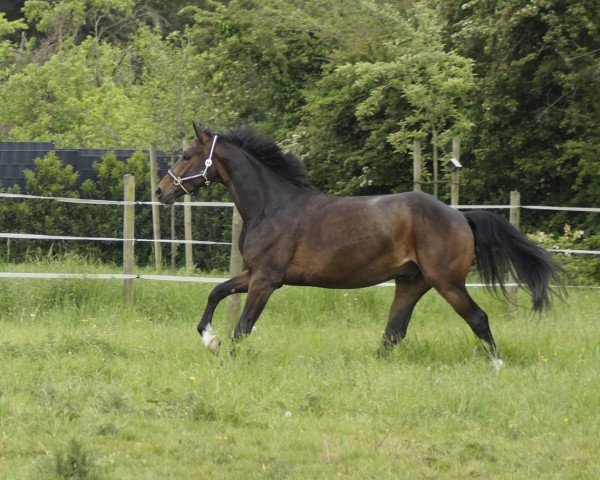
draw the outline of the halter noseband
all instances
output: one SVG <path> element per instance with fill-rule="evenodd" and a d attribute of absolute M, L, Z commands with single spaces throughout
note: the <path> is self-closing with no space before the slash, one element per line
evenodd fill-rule
<path fill-rule="evenodd" d="M 210 182 L 207 177 L 208 168 L 212 165 L 213 161 L 212 159 L 214 151 L 218 137 L 218 135 L 214 135 L 212 144 L 210 152 L 208 158 L 204 161 L 205 168 L 201 173 L 181 178 L 181 177 L 176 176 L 170 168 L 167 173 L 173 180 L 173 184 L 182 188 L 184 192 L 188 195 L 191 193 L 184 187 L 183 182 L 191 180 L 202 177 L 205 181 L 205 186 L 210 186 Z"/>

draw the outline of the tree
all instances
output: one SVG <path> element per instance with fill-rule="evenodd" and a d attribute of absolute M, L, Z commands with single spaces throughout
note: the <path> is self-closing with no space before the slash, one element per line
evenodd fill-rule
<path fill-rule="evenodd" d="M 136 30 L 140 22 L 148 19 L 152 20 L 152 16 L 143 5 L 138 6 L 139 2 L 135 0 L 26 0 L 23 7 L 23 11 L 25 18 L 30 25 L 35 27 L 36 31 L 42 34 L 43 46 L 44 51 L 50 54 L 61 46 L 64 41 L 81 41 L 91 35 L 99 45 L 104 39 L 110 39 L 117 42 L 127 38 L 130 33 Z"/>
<path fill-rule="evenodd" d="M 397 12 L 397 21 L 403 36 L 388 40 L 388 45 L 384 45 L 386 56 L 396 55 L 388 61 L 361 62 L 339 66 L 324 76 L 315 89 L 308 93 L 308 107 L 299 132 L 308 146 L 304 154 L 313 179 L 324 188 L 335 193 L 383 193 L 409 189 L 412 182 L 411 161 L 407 153 L 414 139 L 431 139 L 433 144 L 434 170 L 435 176 L 439 146 L 448 144 L 452 135 L 468 133 L 469 121 L 464 112 L 475 84 L 470 61 L 453 52 L 447 52 L 438 39 L 441 25 L 436 19 L 435 13 L 420 5 L 401 14 Z"/>
<path fill-rule="evenodd" d="M 198 54 L 192 63 L 196 64 L 194 83 L 203 87 L 196 90 L 194 104 L 198 106 L 198 112 L 205 122 L 222 126 L 240 123 L 250 123 L 281 140 L 298 121 L 304 101 L 302 91 L 320 75 L 322 66 L 326 60 L 327 48 L 317 34 L 308 25 L 296 23 L 296 5 L 264 0 L 234 0 L 212 8 L 199 10 L 194 16 L 195 22 L 190 31 L 190 38 Z"/>
<path fill-rule="evenodd" d="M 188 137 L 194 109 L 191 99 L 194 90 L 199 88 L 192 83 L 193 63 L 191 57 L 191 48 L 186 35 L 177 32 L 164 39 L 157 30 L 143 26 L 133 39 L 132 47 L 134 60 L 139 66 L 138 76 L 132 91 L 132 97 L 141 108 L 140 122 L 145 123 L 148 132 L 147 141 L 166 151 L 173 152 L 182 148 L 182 140 Z"/>
<path fill-rule="evenodd" d="M 248 122 L 301 154 L 316 184 L 334 193 L 380 193 L 411 189 L 411 160 L 407 150 L 415 139 L 433 143 L 433 158 L 444 156 L 451 135 L 461 134 L 465 202 L 505 202 L 509 190 L 520 189 L 526 203 L 593 204 L 600 194 L 598 162 L 600 110 L 599 44 L 600 12 L 596 0 L 565 2 L 561 0 L 513 1 L 389 0 L 222 0 L 159 2 L 152 0 L 25 0 L 23 22 L 12 9 L 8 21 L 0 12 L 0 133 L 3 140 L 54 140 L 61 146 L 130 146 L 147 149 L 151 142 L 176 156 L 193 118 L 217 129 Z M 600 230 L 597 218 L 588 224 Z"/>
<path fill-rule="evenodd" d="M 432 148 L 432 167 L 434 187 L 434 196 L 438 198 L 439 164 L 439 154 L 440 144 L 449 145 L 452 135 L 467 134 L 471 126 L 465 107 L 469 105 L 469 97 L 475 86 L 471 62 L 453 52 L 445 52 L 441 48 L 402 56 L 398 62 L 406 71 L 404 78 L 403 94 L 410 107 L 410 114 L 400 122 L 400 130 L 396 133 L 392 133 L 388 138 L 398 152 L 405 152 L 410 144 L 409 139 L 421 139 L 430 135 Z"/>
<path fill-rule="evenodd" d="M 600 65 L 600 11 L 597 0 L 566 2 L 559 0 L 541 0 L 536 2 L 469 2 L 462 7 L 451 1 L 438 1 L 447 19 L 446 33 L 448 39 L 459 53 L 474 60 L 476 74 L 481 78 L 471 115 L 474 126 L 471 142 L 472 154 L 467 161 L 472 167 L 465 170 L 465 194 L 475 199 L 491 201 L 505 201 L 509 190 L 520 189 L 525 203 L 573 204 L 594 204 L 600 191 L 597 156 L 600 143 L 597 126 L 600 122 L 600 78 L 597 73 Z M 596 220 L 594 228 L 600 228 L 600 221 Z"/>
<path fill-rule="evenodd" d="M 96 147 L 101 146 L 146 146 L 149 136 L 147 125 L 140 121 L 143 116 L 141 107 L 133 101 L 127 91 L 131 76 L 126 64 L 120 60 L 125 53 L 121 49 L 107 45 L 101 46 L 101 71 L 96 71 L 96 60 L 90 60 L 89 52 L 97 47 L 89 38 L 80 45 L 65 49 L 55 54 L 44 64 L 31 63 L 24 68 L 23 72 L 13 74 L 0 89 L 0 125 L 7 133 L 7 138 L 11 140 L 55 140 L 58 146 Z"/>
<path fill-rule="evenodd" d="M 0 85 L 14 71 L 14 66 L 16 62 L 17 54 L 17 47 L 10 38 L 22 29 L 26 28 L 26 24 L 20 20 L 8 21 L 4 12 L 0 11 Z"/>

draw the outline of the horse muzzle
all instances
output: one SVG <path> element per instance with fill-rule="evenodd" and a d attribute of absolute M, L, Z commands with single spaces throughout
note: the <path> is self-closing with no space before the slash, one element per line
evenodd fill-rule
<path fill-rule="evenodd" d="M 166 205 L 172 205 L 175 201 L 176 200 L 176 196 L 173 189 L 169 189 L 169 191 L 165 191 L 159 187 L 155 190 L 156 199 L 160 202 Z"/>

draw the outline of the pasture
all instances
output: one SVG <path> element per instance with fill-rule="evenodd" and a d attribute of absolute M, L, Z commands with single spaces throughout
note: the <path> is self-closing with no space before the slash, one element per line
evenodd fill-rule
<path fill-rule="evenodd" d="M 273 295 L 253 334 L 242 343 L 235 357 L 230 356 L 226 339 L 216 359 L 201 344 L 195 329 L 211 285 L 137 281 L 135 307 L 121 306 L 121 281 L 0 280 L 0 479 L 181 479 L 200 478 L 258 479 L 535 478 L 594 479 L 600 477 L 600 378 L 600 347 L 599 296 L 597 290 L 570 290 L 567 304 L 556 303 L 554 310 L 539 317 L 522 308 L 514 315 L 506 314 L 506 304 L 480 289 L 472 290 L 476 301 L 488 312 L 493 332 L 506 365 L 499 373 L 489 367 L 484 351 L 467 326 L 436 293 L 428 293 L 417 306 L 406 340 L 386 357 L 375 357 L 392 295 L 390 288 L 334 291 L 286 286 Z M 30 269 L 36 271 L 109 271 L 108 267 L 66 261 L 26 266 L 0 265 L 0 270 Z M 213 327 L 222 338 L 226 337 L 225 303 L 217 310 Z M 519 303 L 529 306 L 529 298 L 521 294 Z"/>

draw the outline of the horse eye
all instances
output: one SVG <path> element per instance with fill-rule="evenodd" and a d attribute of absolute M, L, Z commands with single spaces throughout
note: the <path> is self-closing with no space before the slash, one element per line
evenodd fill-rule
<path fill-rule="evenodd" d="M 182 159 L 187 161 L 188 160 L 192 157 L 186 152 L 184 153 L 183 154 Z"/>

